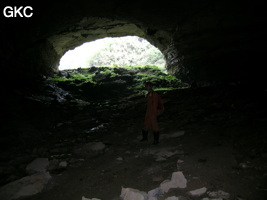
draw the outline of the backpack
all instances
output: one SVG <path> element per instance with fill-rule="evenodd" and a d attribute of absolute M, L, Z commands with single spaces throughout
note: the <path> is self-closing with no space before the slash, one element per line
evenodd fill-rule
<path fill-rule="evenodd" d="M 157 114 L 158 116 L 163 114 L 165 109 L 164 107 L 164 103 L 163 99 L 159 96 L 158 97 L 158 101 Z"/>

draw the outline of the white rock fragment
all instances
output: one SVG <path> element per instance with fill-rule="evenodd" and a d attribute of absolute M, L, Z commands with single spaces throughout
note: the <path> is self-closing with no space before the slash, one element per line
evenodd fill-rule
<path fill-rule="evenodd" d="M 217 190 L 219 191 L 209 192 L 208 193 L 209 197 L 213 198 L 217 198 L 228 199 L 230 198 L 230 194 L 221 190 Z"/>
<path fill-rule="evenodd" d="M 187 186 L 187 181 L 182 172 L 178 171 L 179 172 L 174 172 L 172 175 L 172 176 L 171 180 L 167 180 L 163 181 L 160 185 L 160 188 L 163 193 L 166 193 L 170 190 L 168 189 L 175 188 L 186 188 Z"/>
<path fill-rule="evenodd" d="M 164 180 L 160 185 L 160 189 L 161 189 L 163 193 L 167 193 L 171 187 L 171 180 Z"/>
<path fill-rule="evenodd" d="M 149 200 L 156 199 L 161 195 L 162 195 L 162 192 L 160 188 L 156 188 L 152 190 L 151 189 L 148 193 L 148 196 Z"/>
<path fill-rule="evenodd" d="M 128 188 L 124 188 L 122 187 L 121 193 L 120 197 L 124 200 L 147 200 L 148 198 L 148 196 L 146 192 L 140 191 L 136 189 Z"/>
<path fill-rule="evenodd" d="M 192 196 L 197 197 L 204 195 L 207 191 L 207 188 L 206 187 L 202 187 L 202 188 L 194 190 L 188 192 L 188 194 Z"/>
<path fill-rule="evenodd" d="M 48 158 L 38 158 L 34 160 L 29 164 L 27 165 L 26 170 L 28 174 L 32 174 L 40 172 L 46 172 L 49 165 L 49 161 Z"/>
<path fill-rule="evenodd" d="M 123 161 L 123 158 L 121 157 L 119 157 L 115 160 L 119 161 Z"/>
<path fill-rule="evenodd" d="M 175 196 L 171 196 L 173 197 L 169 197 L 164 200 L 179 200 L 179 198 Z"/>
<path fill-rule="evenodd" d="M 162 162 L 167 160 L 167 159 L 162 157 L 158 157 L 158 159 L 157 157 L 155 161 L 158 162 Z"/>
<path fill-rule="evenodd" d="M 59 163 L 59 167 L 64 168 L 66 168 L 68 164 L 66 161 L 63 161 Z"/>
<path fill-rule="evenodd" d="M 1 187 L 0 190 L 0 199 L 3 200 L 10 200 L 28 197 L 36 194 L 41 192 L 44 188 L 45 186 L 51 178 L 49 172 L 44 173 L 44 172 L 40 173 L 37 173 L 33 175 L 25 177 L 10 183 Z"/>

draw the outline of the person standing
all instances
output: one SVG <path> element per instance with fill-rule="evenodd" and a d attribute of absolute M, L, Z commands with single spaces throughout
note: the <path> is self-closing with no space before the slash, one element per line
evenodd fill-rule
<path fill-rule="evenodd" d="M 157 145 L 159 142 L 159 128 L 157 119 L 158 115 L 162 114 L 162 113 L 164 109 L 163 105 L 162 100 L 158 94 L 153 90 L 153 83 L 151 82 L 146 82 L 145 85 L 146 89 L 148 92 L 146 96 L 147 100 L 147 106 L 144 125 L 142 132 L 142 135 L 143 137 L 141 141 L 147 141 L 148 139 L 148 133 L 149 129 L 152 129 L 153 133 L 154 139 L 153 145 Z"/>

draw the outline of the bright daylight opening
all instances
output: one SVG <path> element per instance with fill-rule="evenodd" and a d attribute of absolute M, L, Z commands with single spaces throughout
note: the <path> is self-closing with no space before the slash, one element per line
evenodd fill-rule
<path fill-rule="evenodd" d="M 124 37 L 109 38 L 99 39 L 92 42 L 88 42 L 78 47 L 73 50 L 69 50 L 60 60 L 59 70 L 69 69 L 86 68 L 102 66 L 117 66 L 121 67 L 126 66 L 137 66 L 154 65 L 158 66 L 161 70 L 166 72 L 165 66 L 166 64 L 165 59 L 162 53 L 156 47 L 152 45 L 146 40 L 137 36 L 126 36 Z"/>

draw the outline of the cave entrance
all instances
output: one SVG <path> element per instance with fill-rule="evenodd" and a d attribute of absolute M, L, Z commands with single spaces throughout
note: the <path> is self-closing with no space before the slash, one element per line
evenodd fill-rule
<path fill-rule="evenodd" d="M 52 80 L 62 88 L 76 95 L 76 98 L 92 103 L 99 102 L 116 102 L 119 100 L 129 96 L 142 95 L 147 93 L 143 84 L 148 81 L 154 83 L 154 91 L 163 91 L 175 89 L 181 87 L 181 81 L 174 76 L 167 73 L 165 57 L 164 56 L 159 49 L 152 45 L 146 39 L 136 36 L 125 36 L 123 37 L 109 37 L 96 40 L 92 42 L 88 42 L 72 50 L 67 51 L 60 60 L 59 71 L 51 80 Z"/>
<path fill-rule="evenodd" d="M 161 51 L 143 38 L 136 36 L 125 36 L 123 37 L 108 37 L 90 42 L 87 42 L 80 46 L 72 50 L 67 51 L 63 56 L 60 61 L 59 70 L 85 68 L 105 66 L 115 67 L 134 66 L 138 66 L 155 65 L 161 70 L 166 73 L 166 63 L 165 58 Z"/>

